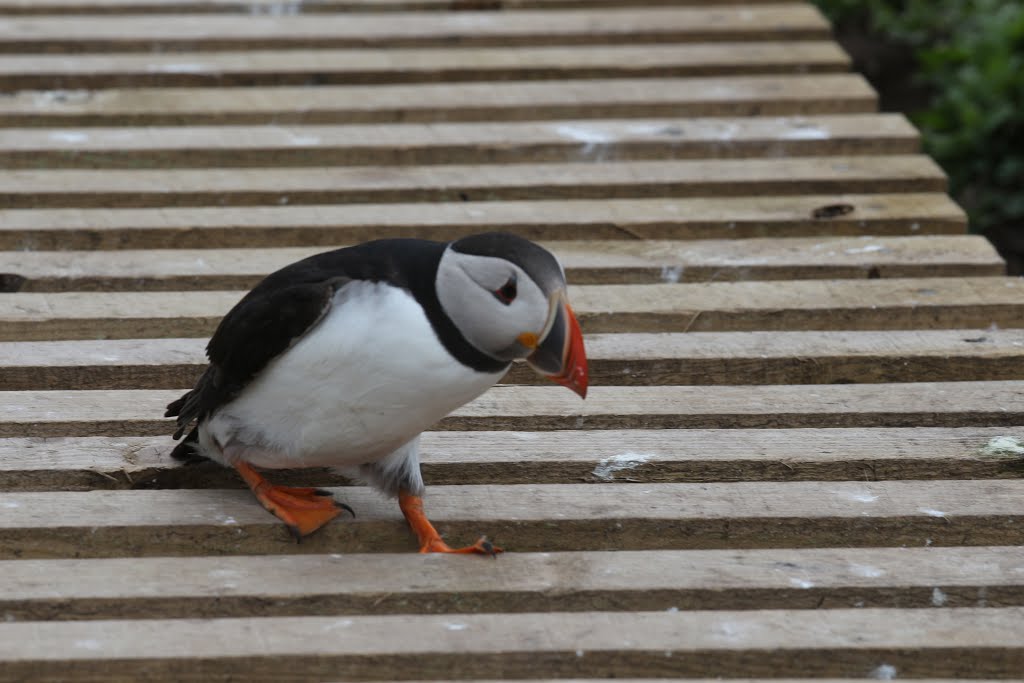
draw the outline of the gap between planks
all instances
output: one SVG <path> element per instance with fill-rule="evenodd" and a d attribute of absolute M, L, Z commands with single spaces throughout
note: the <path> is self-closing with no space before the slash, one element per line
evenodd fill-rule
<path fill-rule="evenodd" d="M 847 194 L 713 198 L 507 201 L 373 205 L 268 206 L 182 208 L 0 209 L 0 248 L 12 250 L 193 249 L 311 246 L 352 243 L 388 236 L 449 240 L 474 232 L 502 230 L 537 240 L 607 240 L 780 238 L 820 236 L 824 239 L 854 236 L 872 238 L 947 234 L 961 237 L 966 230 L 966 215 L 945 193 L 862 195 Z M 854 210 L 831 218 L 814 218 L 815 210 L 832 205 L 847 205 Z"/>
<path fill-rule="evenodd" d="M 942 236 L 834 238 L 829 237 L 698 241 L 562 241 L 541 243 L 559 257 L 571 284 L 631 284 L 644 283 L 765 280 L 996 276 L 1005 274 L 1005 263 L 986 239 L 979 235 Z M 315 248 L 244 249 L 148 250 L 33 252 L 0 252 L 0 292 L 102 291 L 157 291 L 250 289 L 266 275 L 299 260 L 330 250 L 326 243 Z"/>
<path fill-rule="evenodd" d="M 718 40 L 786 40 L 827 39 L 830 35 L 829 24 L 817 10 L 804 2 L 772 5 L 661 8 L 655 7 L 605 8 L 585 11 L 557 10 L 540 11 L 439 13 L 435 12 L 392 13 L 383 17 L 362 14 L 259 16 L 240 17 L 211 14 L 92 16 L 88 15 L 11 17 L 0 25 L 0 52 L 79 52 L 170 51 L 278 48 L 294 49 L 361 47 L 527 46 L 618 43 L 661 43 Z"/>
<path fill-rule="evenodd" d="M 508 82 L 316 87 L 151 89 L 79 91 L 57 90 L 20 91 L 0 100 L 0 126 L 47 126 L 158 125 L 345 124 L 523 120 L 631 117 L 762 116 L 869 113 L 877 110 L 877 94 L 859 74 L 818 74 L 814 75 L 725 76 L 715 78 L 560 80 L 556 82 Z M 0 57 L 0 81 L 4 62 Z"/>
<path fill-rule="evenodd" d="M 559 387 L 497 386 L 436 423 L 439 430 L 530 429 L 534 430 L 703 428 L 924 427 L 1013 426 L 1024 420 L 1024 381 L 968 382 L 964 381 L 857 385 L 681 386 L 591 387 L 585 402 Z M 183 390 L 0 391 L 0 437 L 98 436 L 142 436 L 172 433 L 173 421 L 162 417 L 166 405 L 180 396 Z"/>
<path fill-rule="evenodd" d="M 637 285 L 582 285 L 569 287 L 569 297 L 585 332 L 713 332 L 771 330 L 836 330 L 956 329 L 1019 326 L 1019 309 L 1024 299 L 1024 283 L 1017 278 L 984 277 L 976 278 L 909 278 L 846 280 L 813 280 Z M 0 293 L 0 341 L 44 341 L 98 338 L 204 337 L 211 335 L 222 316 L 243 296 L 240 291 L 193 291 L 186 298 L 175 292 L 110 292 Z"/>
<path fill-rule="evenodd" d="M 685 483 L 663 484 L 431 486 L 426 493 L 426 511 L 438 529 L 453 544 L 471 541 L 484 533 L 509 552 L 851 547 L 923 547 L 1020 545 L 1024 540 L 1024 481 L 995 479 L 946 481 Z M 297 544 L 284 525 L 261 506 L 249 491 L 208 489 L 65 492 L 0 492 L 0 559 L 87 558 L 218 555 L 413 552 L 417 545 L 396 503 L 363 486 L 327 489 L 355 510 L 358 517 L 341 516 Z"/>
<path fill-rule="evenodd" d="M 586 340 L 590 382 L 594 386 L 829 384 L 1024 379 L 1024 329 L 1002 330 L 966 330 L 759 332 L 723 333 L 630 333 L 589 335 Z M 0 371 L 0 387 L 8 391 L 70 389 L 173 389 L 193 385 L 207 364 L 204 338 L 0 342 L 0 356 L 6 360 Z M 547 381 L 522 364 L 516 364 L 502 381 L 509 384 L 546 385 Z"/>
<path fill-rule="evenodd" d="M 428 485 L 603 483 L 613 482 L 668 483 L 751 481 L 824 481 L 1019 478 L 1024 467 L 1024 434 L 1019 427 L 977 428 L 917 428 L 662 430 L 521 431 L 427 432 L 422 436 L 422 472 Z M 151 437 L 15 437 L 0 439 L 0 489 L 8 491 L 79 490 L 142 488 L 242 488 L 242 483 L 233 471 L 210 462 L 184 466 L 168 456 L 174 442 L 166 435 Z M 276 483 L 307 486 L 346 485 L 350 482 L 330 470 L 319 469 L 279 471 L 272 476 Z"/>
<path fill-rule="evenodd" d="M 1024 558 L 1017 547 L 976 547 L 972 548 L 860 548 L 854 557 L 846 549 L 576 552 L 572 553 L 508 553 L 487 568 L 458 557 L 421 558 L 411 554 L 351 554 L 173 558 L 138 558 L 0 561 L 0 609 L 8 621 L 199 618 L 409 614 L 447 614 L 604 611 L 636 611 L 971 607 L 1024 606 Z"/>

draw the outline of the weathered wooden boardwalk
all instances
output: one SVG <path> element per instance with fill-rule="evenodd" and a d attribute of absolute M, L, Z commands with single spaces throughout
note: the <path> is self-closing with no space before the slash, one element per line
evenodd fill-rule
<path fill-rule="evenodd" d="M 943 172 L 919 151 L 918 133 L 902 116 L 877 113 L 875 95 L 830 37 L 828 24 L 808 3 L 726 0 L 199 0 L 0 0 L 0 461 L 0 681 L 293 681 L 590 678 L 1010 679 L 1024 676 L 1024 284 L 1003 275 L 1003 263 L 946 195 Z M 484 531 L 511 552 L 497 559 L 419 556 L 396 506 L 327 472 L 295 473 L 280 480 L 331 485 L 359 512 L 296 545 L 229 472 L 212 467 L 175 468 L 162 408 L 201 372 L 205 339 L 221 316 L 261 275 L 311 252 L 381 236 L 453 237 L 496 228 L 548 243 L 566 263 L 592 362 L 592 393 L 585 403 L 522 372 L 443 421 L 424 441 L 428 509 L 444 535 L 465 542 Z"/>

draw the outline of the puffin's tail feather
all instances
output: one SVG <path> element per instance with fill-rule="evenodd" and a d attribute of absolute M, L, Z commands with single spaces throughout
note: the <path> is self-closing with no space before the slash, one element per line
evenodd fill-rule
<path fill-rule="evenodd" d="M 194 418 L 189 411 L 189 403 L 196 391 L 189 391 L 178 399 L 168 404 L 164 417 L 177 417 L 177 427 L 171 438 L 176 440 L 180 439 L 182 435 Z M 193 432 L 188 438 L 195 440 Z"/>
<path fill-rule="evenodd" d="M 173 435 L 174 440 L 180 439 L 185 432 L 193 422 L 201 422 L 209 411 L 216 406 L 221 405 L 225 402 L 218 397 L 220 372 L 216 366 L 211 365 L 207 367 L 194 388 L 167 405 L 164 417 L 177 417 L 176 424 L 176 430 Z M 195 439 L 190 435 L 189 439 Z"/>
<path fill-rule="evenodd" d="M 182 440 L 177 444 L 170 454 L 172 458 L 183 461 L 187 463 L 192 463 L 207 460 L 204 456 L 200 455 L 196 446 L 198 442 L 198 427 L 196 427 Z"/>
<path fill-rule="evenodd" d="M 186 403 L 188 398 L 192 392 L 190 390 L 178 399 L 168 404 L 164 417 L 174 417 L 180 415 L 182 409 Z"/>

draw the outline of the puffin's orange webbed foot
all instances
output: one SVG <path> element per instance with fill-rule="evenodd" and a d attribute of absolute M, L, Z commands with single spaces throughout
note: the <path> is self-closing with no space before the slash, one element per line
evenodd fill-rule
<path fill-rule="evenodd" d="M 307 487 L 289 487 L 272 485 L 247 463 L 238 462 L 235 467 L 263 506 L 269 511 L 283 521 L 297 541 L 317 530 L 345 510 L 354 515 L 350 507 L 334 500 L 328 491 Z"/>
<path fill-rule="evenodd" d="M 329 492 L 315 489 L 278 486 L 268 484 L 259 491 L 254 491 L 258 500 L 271 512 L 285 523 L 294 537 L 298 540 L 312 533 L 340 514 L 344 508 L 351 512 L 351 508 L 335 501 Z"/>
<path fill-rule="evenodd" d="M 400 508 L 413 531 L 417 534 L 420 542 L 420 553 L 479 554 L 495 557 L 499 554 L 505 552 L 502 548 L 495 546 L 485 537 L 481 537 L 472 545 L 460 548 L 452 548 L 446 544 L 424 514 L 422 498 L 402 490 L 399 494 Z"/>
<path fill-rule="evenodd" d="M 501 547 L 495 546 L 485 537 L 481 537 L 472 545 L 460 548 L 452 548 L 445 543 L 438 535 L 423 542 L 418 552 L 423 553 L 477 554 L 489 555 L 493 557 L 505 551 Z"/>

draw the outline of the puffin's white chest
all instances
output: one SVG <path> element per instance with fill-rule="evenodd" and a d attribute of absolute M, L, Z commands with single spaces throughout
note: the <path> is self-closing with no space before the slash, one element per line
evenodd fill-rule
<path fill-rule="evenodd" d="M 236 440 L 274 452 L 272 461 L 253 460 L 253 464 L 264 467 L 339 466 L 372 462 L 384 457 L 459 406 L 480 395 L 503 375 L 476 372 L 453 359 L 437 338 L 422 308 L 408 292 L 382 283 L 354 282 L 338 291 L 331 310 L 320 324 L 265 369 L 236 400 L 223 407 L 206 423 L 210 434 L 223 444 Z"/>

